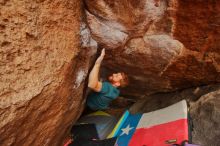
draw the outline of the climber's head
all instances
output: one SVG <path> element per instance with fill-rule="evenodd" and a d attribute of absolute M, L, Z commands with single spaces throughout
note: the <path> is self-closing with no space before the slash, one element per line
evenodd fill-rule
<path fill-rule="evenodd" d="M 110 82 L 111 82 L 113 86 L 118 87 L 123 87 L 127 86 L 129 82 L 128 77 L 124 72 L 117 72 L 119 73 L 114 73 L 110 76 L 108 77 L 110 78 L 108 78 Z"/>

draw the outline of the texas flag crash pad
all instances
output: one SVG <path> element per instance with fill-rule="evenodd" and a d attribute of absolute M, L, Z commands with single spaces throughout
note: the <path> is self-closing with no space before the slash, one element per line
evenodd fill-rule
<path fill-rule="evenodd" d="M 165 108 L 151 112 L 142 114 L 130 114 L 127 110 L 121 118 L 112 132 L 108 137 L 109 138 L 114 137 L 118 137 L 116 145 L 121 146 L 169 146 L 173 144 L 181 144 L 181 142 L 188 139 L 188 129 L 187 108 L 187 104 L 185 100 L 184 100 Z"/>

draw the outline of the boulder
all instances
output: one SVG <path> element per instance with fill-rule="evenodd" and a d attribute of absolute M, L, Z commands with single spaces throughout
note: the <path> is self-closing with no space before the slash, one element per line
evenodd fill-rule
<path fill-rule="evenodd" d="M 74 121 L 79 117 L 81 112 L 84 107 L 84 83 L 89 69 L 91 56 L 95 53 L 95 50 L 85 46 L 81 49 L 80 33 L 81 2 L 77 0 L 70 1 L 66 0 L 62 1 L 58 0 L 53 1 L 45 0 L 30 1 L 26 0 L 20 1 L 12 1 L 4 0 L 0 2 L 0 61 L 0 139 L 0 145 L 9 146 L 9 145 L 28 146 L 32 145 L 41 146 L 60 146 L 68 132 L 68 130 Z M 94 47 L 96 43 L 91 43 Z M 89 42 L 84 44 L 90 44 Z"/>
<path fill-rule="evenodd" d="M 84 4 L 87 18 L 86 19 L 89 27 L 92 33 L 92 37 L 97 41 L 100 47 L 106 47 L 106 56 L 104 62 L 105 69 L 109 74 L 113 72 L 124 71 L 130 76 L 130 85 L 122 91 L 122 95 L 133 98 L 139 98 L 143 95 L 147 95 L 158 92 L 168 92 L 190 87 L 208 84 L 215 83 L 220 81 L 220 56 L 219 52 L 220 44 L 220 24 L 219 19 L 220 15 L 220 1 L 214 0 L 201 1 L 199 0 L 190 1 L 184 0 L 135 0 L 101 0 L 97 1 L 93 0 L 84 0 Z"/>

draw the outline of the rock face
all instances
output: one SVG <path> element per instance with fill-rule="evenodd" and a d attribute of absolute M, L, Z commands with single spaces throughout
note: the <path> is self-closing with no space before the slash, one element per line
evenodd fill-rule
<path fill-rule="evenodd" d="M 216 0 L 209 0 L 205 1 L 197 0 L 192 1 L 184 0 L 113 0 L 101 0 L 97 1 L 93 0 L 84 0 L 86 11 L 88 25 L 92 33 L 92 37 L 98 42 L 100 46 L 106 48 L 105 67 L 107 72 L 124 71 L 130 76 L 131 83 L 128 88 L 122 91 L 123 95 L 140 98 L 143 94 L 148 94 L 156 92 L 164 92 L 184 88 L 212 83 L 220 81 L 220 45 L 219 41 L 220 35 L 220 24 L 219 19 L 220 15 L 220 1 Z"/>
<path fill-rule="evenodd" d="M 0 145 L 9 146 L 9 145 L 26 146 L 34 145 L 39 146 L 55 146 L 61 145 L 63 138 L 65 137 L 73 119 L 77 119 L 83 107 L 83 98 L 84 81 L 88 72 L 90 57 L 93 53 L 87 48 L 80 49 L 80 28 L 81 6 L 80 1 L 76 0 L 71 1 L 67 0 L 62 1 L 58 0 L 52 1 L 47 0 L 39 1 L 30 1 L 26 0 L 20 1 L 12 1 L 4 0 L 0 2 L 0 85 Z"/>
<path fill-rule="evenodd" d="M 219 136 L 220 138 L 220 130 L 219 132 L 220 126 L 220 90 L 217 91 L 213 92 L 212 92 L 203 96 L 195 103 L 191 105 L 192 107 L 190 110 L 191 116 L 193 120 L 193 131 L 192 138 L 195 144 L 196 143 L 202 145 L 206 145 L 219 146 L 220 141 Z"/>
<path fill-rule="evenodd" d="M 104 62 L 104 66 L 107 72 L 124 71 L 130 76 L 130 86 L 122 91 L 123 95 L 139 98 L 143 95 L 158 92 L 170 91 L 183 88 L 218 82 L 220 81 L 220 56 L 219 52 L 220 42 L 220 0 L 208 0 L 204 1 L 198 0 L 189 1 L 183 0 L 84 0 L 86 19 L 89 28 L 83 23 L 80 27 L 80 22 L 84 20 L 81 16 L 81 5 L 79 0 L 53 0 L 38 0 L 34 1 L 22 0 L 18 1 L 0 0 L 0 108 L 0 145 L 7 146 L 11 145 L 26 146 L 32 145 L 49 146 L 57 146 L 61 144 L 72 122 L 78 118 L 84 106 L 85 80 L 97 46 L 96 40 L 100 46 L 106 48 L 106 56 Z M 206 95 L 193 104 L 192 113 L 194 121 L 199 126 L 195 128 L 194 136 L 195 142 L 202 144 L 209 142 L 219 136 L 219 132 L 214 130 L 209 138 L 203 133 L 195 132 L 205 128 L 209 129 L 219 128 L 219 104 L 213 101 L 219 101 L 219 92 L 214 92 Z M 173 102 L 184 96 L 174 96 L 168 95 L 162 99 L 161 96 L 145 98 L 153 102 L 163 103 L 166 99 Z M 197 100 L 201 95 L 187 98 Z M 80 30 L 83 40 L 80 44 Z M 158 107 L 166 105 L 161 103 Z M 149 110 L 153 109 L 148 105 Z"/>
<path fill-rule="evenodd" d="M 133 101 L 141 99 L 133 105 L 130 110 L 132 112 L 148 112 L 168 106 L 182 99 L 186 99 L 190 105 L 190 112 L 194 123 L 193 142 L 202 145 L 209 145 L 218 146 L 220 142 L 219 139 L 220 135 L 219 130 L 220 121 L 219 86 L 206 86 L 195 88 L 198 86 L 220 82 L 220 0 L 205 0 L 207 1 L 195 0 L 192 1 L 186 0 L 95 0 L 84 0 L 85 9 L 87 22 L 92 34 L 92 38 L 96 40 L 100 46 L 106 48 L 106 55 L 104 61 L 104 72 L 110 73 L 121 71 L 126 72 L 129 76 L 131 84 L 120 93 L 126 97 Z M 159 92 L 169 92 L 167 93 L 157 93 Z M 182 90 L 186 88 L 190 89 Z"/>

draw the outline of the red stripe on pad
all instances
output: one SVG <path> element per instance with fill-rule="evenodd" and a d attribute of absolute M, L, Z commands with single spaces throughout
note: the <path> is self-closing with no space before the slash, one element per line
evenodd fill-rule
<path fill-rule="evenodd" d="M 168 140 L 176 139 L 178 144 L 185 140 L 188 140 L 188 124 L 187 119 L 181 119 L 176 121 L 175 121 L 158 125 L 151 127 L 147 128 L 143 128 L 137 129 L 136 130 L 131 139 L 129 143 L 129 146 L 169 146 L 169 144 L 164 143 Z"/>

